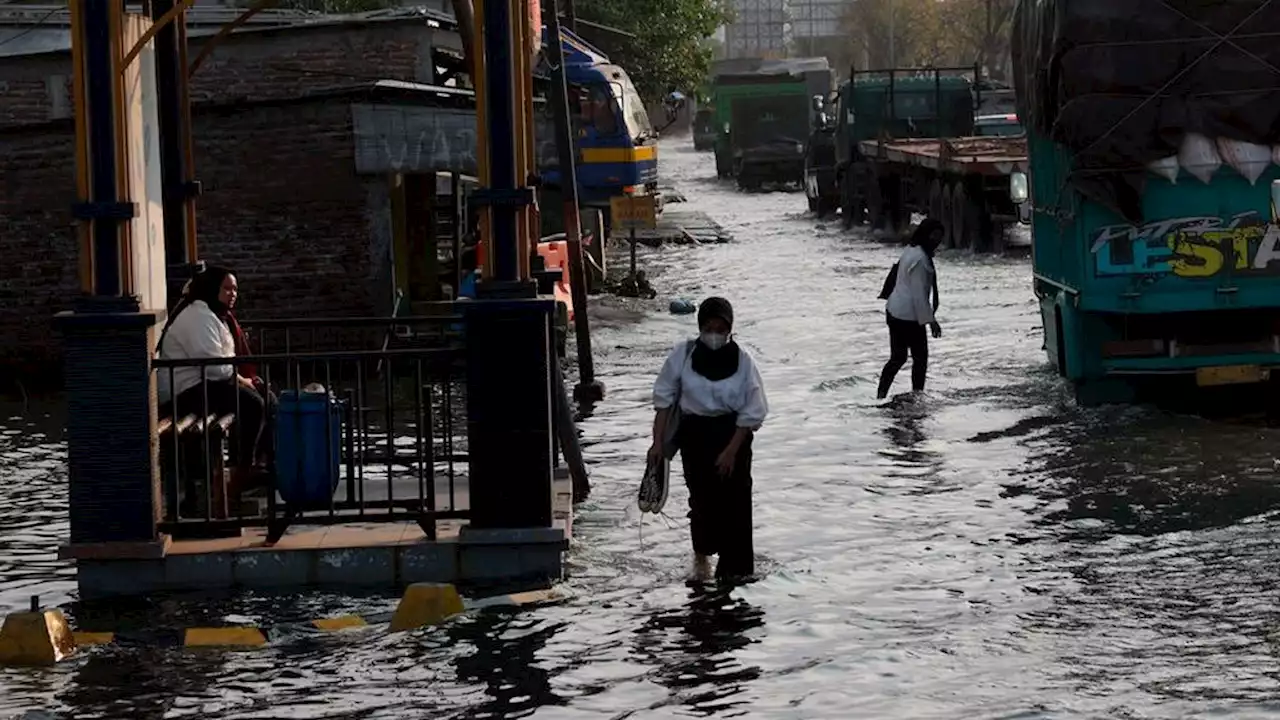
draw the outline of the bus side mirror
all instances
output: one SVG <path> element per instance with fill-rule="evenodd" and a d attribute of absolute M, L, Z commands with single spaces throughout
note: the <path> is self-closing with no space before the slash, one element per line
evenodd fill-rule
<path fill-rule="evenodd" d="M 1015 205 L 1020 205 L 1026 202 L 1029 198 L 1029 186 L 1027 174 L 1018 170 L 1010 174 L 1009 185 L 1010 198 Z M 1273 198 L 1275 195 L 1275 187 L 1273 183 Z"/>
<path fill-rule="evenodd" d="M 811 105 L 814 112 L 822 112 L 825 107 L 825 98 L 820 95 L 814 95 L 811 100 Z"/>

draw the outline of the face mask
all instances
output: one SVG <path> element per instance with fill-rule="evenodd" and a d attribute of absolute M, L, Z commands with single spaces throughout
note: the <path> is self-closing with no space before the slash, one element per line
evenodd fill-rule
<path fill-rule="evenodd" d="M 701 334 L 700 340 L 705 346 L 714 351 L 722 348 L 728 343 L 728 336 L 725 334 L 705 332 Z"/>

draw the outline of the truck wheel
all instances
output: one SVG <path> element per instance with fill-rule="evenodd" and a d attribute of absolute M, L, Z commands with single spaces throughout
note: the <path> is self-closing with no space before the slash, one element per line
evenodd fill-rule
<path fill-rule="evenodd" d="M 903 177 L 895 175 L 889 178 L 891 196 L 893 200 L 892 223 L 892 232 L 895 236 L 910 228 L 911 209 L 908 203 L 908 190 Z"/>
<path fill-rule="evenodd" d="M 865 209 L 860 197 L 855 191 L 855 174 L 850 170 L 841 178 L 840 187 L 841 196 L 840 200 L 843 229 L 848 230 L 857 225 L 861 225 L 865 219 Z"/>
<path fill-rule="evenodd" d="M 941 208 L 939 218 L 943 224 L 944 230 L 943 246 L 947 248 L 953 248 L 957 245 L 954 233 L 953 200 L 952 195 L 952 188 L 948 185 L 943 185 L 941 192 Z"/>
<path fill-rule="evenodd" d="M 886 199 L 884 195 L 879 176 L 873 171 L 869 171 L 863 184 L 866 201 L 866 218 L 870 229 L 875 230 L 883 226 L 887 213 Z"/>
<path fill-rule="evenodd" d="M 1002 254 L 1006 251 L 1006 238 L 1009 231 L 1008 225 L 990 220 L 988 215 L 991 231 L 991 248 L 993 253 Z"/>
<path fill-rule="evenodd" d="M 932 219 L 943 221 L 944 218 L 942 198 L 943 192 L 941 183 L 938 179 L 934 179 L 930 184 L 928 203 L 928 216 Z"/>
<path fill-rule="evenodd" d="M 952 238 L 954 246 L 963 249 L 971 249 L 971 229 L 968 225 L 969 218 L 967 211 L 968 202 L 966 193 L 962 184 L 958 182 L 953 185 L 951 214 Z"/>
<path fill-rule="evenodd" d="M 970 245 L 974 252 L 988 252 L 991 247 L 991 240 L 992 224 L 991 219 L 980 199 L 971 195 L 966 202 L 966 225 L 969 229 Z"/>

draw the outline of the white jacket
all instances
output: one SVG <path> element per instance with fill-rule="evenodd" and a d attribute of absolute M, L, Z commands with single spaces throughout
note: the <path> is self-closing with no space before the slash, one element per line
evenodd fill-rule
<path fill-rule="evenodd" d="M 893 317 L 899 320 L 916 322 L 922 325 L 927 325 L 935 321 L 931 299 L 934 270 L 932 261 L 920 246 L 908 246 L 900 256 L 895 286 L 886 303 L 886 310 Z"/>
<path fill-rule="evenodd" d="M 158 348 L 158 357 L 169 360 L 219 358 L 228 358 L 236 356 L 234 338 L 229 328 L 203 301 L 198 300 L 193 302 L 176 317 Z M 212 365 L 204 368 L 194 367 L 159 368 L 157 382 L 158 401 L 162 403 L 168 402 L 172 397 L 200 384 L 202 376 L 211 381 L 229 380 L 235 373 L 233 365 Z M 170 388 L 170 373 L 174 388 Z"/>

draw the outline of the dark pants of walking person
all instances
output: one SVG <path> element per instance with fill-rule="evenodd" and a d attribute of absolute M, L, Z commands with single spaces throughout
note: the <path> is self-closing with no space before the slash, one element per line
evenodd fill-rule
<path fill-rule="evenodd" d="M 722 578 L 742 578 L 754 574 L 751 492 L 752 437 L 748 437 L 742 444 L 731 476 L 722 476 L 716 464 L 718 457 L 728 445 L 737 429 L 735 415 L 713 417 L 683 415 L 679 430 L 683 470 L 689 493 L 691 535 L 694 552 L 704 556 L 719 555 L 716 576 Z"/>
<path fill-rule="evenodd" d="M 890 337 L 890 357 L 883 370 L 879 381 L 878 396 L 882 398 L 886 396 L 898 372 L 906 362 L 909 352 L 912 362 L 912 389 L 919 392 L 925 388 L 928 364 L 928 342 L 926 326 L 914 321 L 904 321 L 887 314 L 887 320 Z"/>
<path fill-rule="evenodd" d="M 228 440 L 233 467 L 250 468 L 260 459 L 270 462 L 270 420 L 273 416 L 273 399 L 268 391 L 265 397 L 259 390 L 242 387 L 234 378 L 226 381 L 215 381 L 189 388 L 177 397 L 173 416 L 178 417 L 191 413 L 200 415 L 202 411 L 219 416 L 234 413 L 235 417 Z M 205 397 L 206 387 L 208 405 L 205 411 Z"/>

